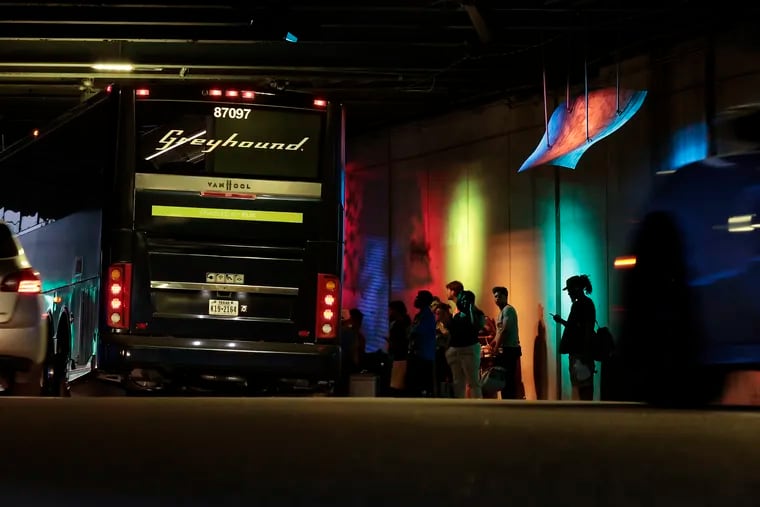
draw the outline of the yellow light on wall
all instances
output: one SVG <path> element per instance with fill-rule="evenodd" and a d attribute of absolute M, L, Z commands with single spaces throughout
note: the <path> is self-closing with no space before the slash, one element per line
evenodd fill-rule
<path fill-rule="evenodd" d="M 456 279 L 462 281 L 467 289 L 476 292 L 478 304 L 486 297 L 482 292 L 483 288 L 484 272 L 487 267 L 485 260 L 487 239 L 486 234 L 486 227 L 485 204 L 480 182 L 468 174 L 463 174 L 461 180 L 456 184 L 452 195 L 447 224 L 446 258 L 446 280 Z"/>

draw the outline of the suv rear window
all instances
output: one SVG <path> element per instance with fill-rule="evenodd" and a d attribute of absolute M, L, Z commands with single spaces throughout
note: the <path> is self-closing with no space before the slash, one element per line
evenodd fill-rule
<path fill-rule="evenodd" d="M 0 258 L 8 258 L 18 256 L 18 250 L 16 242 L 14 240 L 13 234 L 7 225 L 3 223 L 0 223 Z"/>

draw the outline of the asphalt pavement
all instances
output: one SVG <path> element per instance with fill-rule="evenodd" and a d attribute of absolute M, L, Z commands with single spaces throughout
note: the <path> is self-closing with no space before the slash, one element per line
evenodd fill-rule
<path fill-rule="evenodd" d="M 693 506 L 708 505 L 756 505 L 760 494 L 760 446 L 758 440 L 760 412 L 716 409 L 703 411 L 658 410 L 637 405 L 451 400 L 339 399 L 333 398 L 142 398 L 76 397 L 68 398 L 0 398 L 0 501 L 1 505 L 96 505 L 105 507 L 169 505 L 324 506 L 395 506 L 538 505 Z"/>

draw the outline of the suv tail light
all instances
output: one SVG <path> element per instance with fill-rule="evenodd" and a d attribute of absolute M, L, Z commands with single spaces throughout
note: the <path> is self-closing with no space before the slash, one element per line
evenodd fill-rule
<path fill-rule="evenodd" d="M 30 268 L 26 268 L 16 272 L 12 273 L 4 278 L 0 284 L 0 291 L 5 292 L 11 292 L 37 294 L 41 293 L 41 279 L 39 273 Z"/>
<path fill-rule="evenodd" d="M 131 282 L 131 271 L 132 267 L 131 263 L 115 263 L 110 266 L 108 270 L 108 275 L 106 297 L 106 305 L 108 325 L 113 328 L 129 329 Z"/>
<path fill-rule="evenodd" d="M 316 339 L 334 339 L 337 337 L 340 314 L 340 284 L 337 276 L 328 274 L 318 274 L 317 285 L 316 319 L 315 322 L 316 328 L 315 333 Z"/>

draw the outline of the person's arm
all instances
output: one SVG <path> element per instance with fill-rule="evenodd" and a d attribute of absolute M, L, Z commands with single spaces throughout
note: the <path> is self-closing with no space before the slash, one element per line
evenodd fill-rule
<path fill-rule="evenodd" d="M 505 313 L 504 310 L 500 310 L 499 320 L 496 324 L 496 331 L 494 335 L 491 346 L 494 352 L 498 351 L 500 347 L 504 331 L 505 331 L 508 317 Z M 498 324 L 501 323 L 501 326 Z"/>

